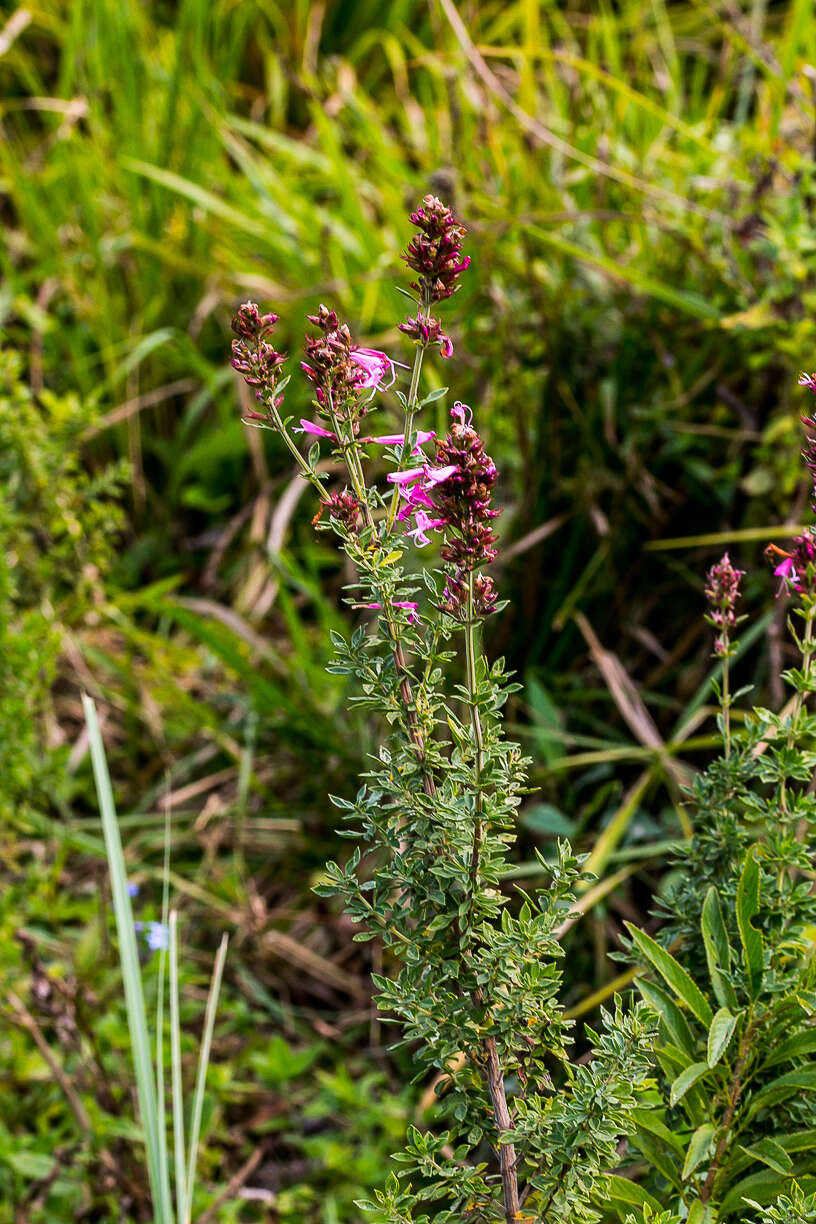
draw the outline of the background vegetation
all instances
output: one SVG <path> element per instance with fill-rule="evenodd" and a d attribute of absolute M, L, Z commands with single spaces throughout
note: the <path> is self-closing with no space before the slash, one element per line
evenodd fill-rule
<path fill-rule="evenodd" d="M 160 917 L 164 814 L 172 811 L 172 883 L 181 909 L 191 1076 L 212 954 L 224 929 L 231 935 L 205 1118 L 207 1142 L 196 1209 L 200 1219 L 232 1180 L 219 1220 L 357 1221 L 353 1200 L 378 1183 L 408 1121 L 430 1118 L 427 1084 L 410 1088 L 369 1005 L 368 973 L 379 966 L 377 944 L 353 945 L 348 923 L 309 892 L 327 855 L 340 853 L 326 792 L 348 793 L 376 730 L 345 709 L 342 679 L 325 675 L 328 632 L 342 617 L 317 580 L 345 581 L 334 554 L 314 532 L 289 460 L 273 438 L 242 427 L 240 390 L 228 364 L 228 321 L 236 303 L 251 295 L 278 311 L 289 351 L 298 352 L 306 312 L 330 300 L 366 342 L 400 356 L 399 260 L 409 206 L 430 189 L 453 203 L 469 227 L 473 267 L 457 300 L 454 360 L 432 373 L 474 406 L 502 476 L 502 594 L 511 600 L 489 647 L 507 655 L 524 686 L 511 715 L 534 757 L 539 792 L 524 808 L 516 877 L 530 876 L 556 833 L 569 833 L 600 879 L 569 939 L 567 1004 L 589 1016 L 622 968 L 609 960 L 625 918 L 646 919 L 665 878 L 665 850 L 689 831 L 680 789 L 710 748 L 709 634 L 701 619 L 702 572 L 726 542 L 749 572 L 747 607 L 755 616 L 736 675 L 762 695 L 782 661 L 781 621 L 760 551 L 780 523 L 800 521 L 797 369 L 813 362 L 816 273 L 814 227 L 814 15 L 811 0 L 581 3 L 388 0 L 257 2 L 47 0 L 6 11 L 0 35 L 0 179 L 3 353 L 0 379 L 0 1222 L 151 1218 L 137 1155 L 124 1008 L 79 692 L 96 696 L 142 922 Z"/>

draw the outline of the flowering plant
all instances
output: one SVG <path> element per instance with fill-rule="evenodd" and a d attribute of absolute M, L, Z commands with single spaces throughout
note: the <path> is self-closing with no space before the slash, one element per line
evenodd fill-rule
<path fill-rule="evenodd" d="M 805 701 L 816 688 L 813 629 L 816 618 L 816 556 L 813 531 L 807 530 L 786 550 L 768 546 L 782 595 L 792 598 L 791 637 L 801 661 L 782 674 L 793 692 L 779 714 L 758 706 L 743 715 L 741 729 L 732 731 L 729 668 L 739 649 L 732 636 L 742 618 L 735 614 L 742 572 L 734 569 L 727 554 L 709 570 L 704 588 L 709 607 L 706 618 L 715 630 L 714 654 L 723 668 L 718 689 L 723 752 L 694 782 L 695 834 L 674 861 L 674 881 L 661 904 L 663 924 L 657 939 L 630 927 L 633 951 L 653 975 L 639 980 L 640 991 L 660 1015 L 656 1052 L 660 1088 L 639 1120 L 630 1144 L 647 1161 L 639 1190 L 645 1219 L 668 1207 L 668 1218 L 700 1224 L 759 1215 L 763 1223 L 813 1219 L 816 1179 L 816 994 L 814 858 L 816 851 L 816 797 L 813 792 L 816 722 Z M 807 419 L 806 464 L 816 479 L 815 420 Z M 803 375 L 802 384 L 816 390 L 813 380 Z"/>
<path fill-rule="evenodd" d="M 544 863 L 548 886 L 513 903 L 501 887 L 517 807 L 527 788 L 526 759 L 504 735 L 501 713 L 513 686 L 501 659 L 488 661 L 481 644 L 481 625 L 502 608 L 489 566 L 497 555 L 494 496 L 498 476 L 468 406 L 455 401 L 445 438 L 418 427 L 424 409 L 447 392 L 420 393 L 421 367 L 430 348 L 448 360 L 454 347 L 435 311 L 454 294 L 471 260 L 463 252 L 466 229 L 443 203 L 429 195 L 410 217 L 416 231 L 403 258 L 412 272 L 412 312 L 398 329 L 415 343 L 408 391 L 397 388 L 392 359 L 356 344 L 348 327 L 325 305 L 310 320 L 302 370 L 314 388 L 314 418 L 293 427 L 284 407 L 284 358 L 273 346 L 275 317 L 246 302 L 234 318 L 234 365 L 254 390 L 259 406 L 247 419 L 277 432 L 320 501 L 315 527 L 333 533 L 355 568 L 348 603 L 369 613 L 348 638 L 335 634 L 333 670 L 357 678 L 356 703 L 382 719 L 383 740 L 355 798 L 333 797 L 355 846 L 346 864 L 329 863 L 319 893 L 341 896 L 361 940 L 381 939 L 389 972 L 374 977 L 380 1007 L 401 1027 L 398 1043 L 412 1045 L 418 1074 L 436 1083 L 440 1125 L 431 1132 L 411 1128 L 398 1173 L 362 1207 L 379 1221 L 593 1220 L 606 1174 L 620 1162 L 619 1141 L 634 1128 L 637 1105 L 648 1084 L 652 1015 L 644 1005 L 604 1015 L 601 1033 L 588 1033 L 592 1057 L 572 1063 L 568 1023 L 558 1000 L 561 929 L 582 869 L 567 843 L 560 843 L 554 863 Z M 369 435 L 367 421 L 390 388 L 403 418 L 398 430 Z M 318 467 L 321 444 L 328 444 L 339 482 Z M 297 434 L 316 439 L 303 455 Z"/>

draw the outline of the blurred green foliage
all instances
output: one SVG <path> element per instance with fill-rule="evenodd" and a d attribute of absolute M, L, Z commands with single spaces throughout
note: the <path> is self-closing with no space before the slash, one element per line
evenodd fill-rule
<path fill-rule="evenodd" d="M 490 646 L 520 672 L 526 690 L 513 711 L 535 754 L 540 794 L 524 818 L 518 876 L 537 870 L 530 850 L 567 828 L 609 887 L 570 935 L 568 1000 L 578 1012 L 614 976 L 605 953 L 618 942 L 621 917 L 645 913 L 661 881 L 662 850 L 685 831 L 680 785 L 707 751 L 708 637 L 699 617 L 703 570 L 721 545 L 694 541 L 719 532 L 750 574 L 746 608 L 766 616 L 737 665 L 738 681 L 771 687 L 783 652 L 758 551 L 774 525 L 800 512 L 796 372 L 814 353 L 813 5 L 807 0 L 739 7 L 735 0 L 481 3 L 414 0 L 255 1 L 44 0 L 6 14 L 0 58 L 3 382 L 0 392 L 0 810 L 3 814 L 0 1092 L 14 1095 L 0 1132 L 1 1219 L 68 1220 L 81 1200 L 89 1218 L 112 1219 L 101 1154 L 87 1139 L 8 992 L 23 1003 L 88 1110 L 106 1110 L 127 1091 L 123 1016 L 77 694 L 85 686 L 96 694 L 134 875 L 156 889 L 165 805 L 173 806 L 173 879 L 207 964 L 219 929 L 235 931 L 213 1063 L 229 1070 L 213 1095 L 203 1180 L 218 1191 L 247 1159 L 257 1134 L 269 1134 L 269 1156 L 247 1181 L 273 1198 L 234 1200 L 221 1217 L 317 1221 L 355 1221 L 352 1199 L 376 1182 L 403 1121 L 418 1109 L 377 1042 L 367 1050 L 369 953 L 307 891 L 335 844 L 326 791 L 347 792 L 375 730 L 345 711 L 340 681 L 325 675 L 328 629 L 337 626 L 342 570 L 312 528 L 286 456 L 271 437 L 245 431 L 227 354 L 229 314 L 248 295 L 277 310 L 288 350 L 297 354 L 307 311 L 330 299 L 363 340 L 400 356 L 398 279 L 407 208 L 429 189 L 452 201 L 469 227 L 473 268 L 451 311 L 455 358 L 431 373 L 475 405 L 502 476 L 503 592 L 512 602 Z M 35 988 L 73 981 L 87 1018 L 73 1046 Z M 282 1075 L 272 1035 L 282 1031 L 296 1061 L 319 1041 L 321 1074 Z M 190 981 L 188 1023 L 200 1024 L 199 981 Z M 51 1185 L 55 1141 L 74 1153 Z M 116 1122 L 98 1132 L 117 1161 Z M 636 703 L 620 701 L 626 678 L 637 682 Z"/>

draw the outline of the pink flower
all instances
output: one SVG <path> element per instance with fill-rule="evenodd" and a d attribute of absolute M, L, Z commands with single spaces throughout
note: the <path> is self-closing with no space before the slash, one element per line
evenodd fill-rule
<path fill-rule="evenodd" d="M 374 437 L 365 440 L 382 445 L 404 445 L 404 434 L 393 434 Z M 423 431 L 419 430 L 417 434 L 417 438 L 416 443 L 412 451 L 413 455 L 420 454 L 420 447 L 436 436 L 434 431 Z"/>
<path fill-rule="evenodd" d="M 416 508 L 414 515 L 414 527 L 405 533 L 408 537 L 412 537 L 417 547 L 423 547 L 431 542 L 426 532 L 444 526 L 444 519 L 433 519 L 421 508 Z"/>
<path fill-rule="evenodd" d="M 393 601 L 392 606 L 398 608 L 408 611 L 408 623 L 413 624 L 418 618 L 417 612 L 418 606 L 417 602 L 405 601 Z M 382 604 L 377 602 L 358 605 L 354 606 L 367 609 L 382 610 Z"/>
<path fill-rule="evenodd" d="M 435 509 L 434 503 L 426 491 L 421 485 L 416 484 L 411 486 L 400 486 L 400 493 L 405 500 L 405 504 L 398 513 L 397 517 L 398 521 L 404 521 L 412 516 L 417 508 L 422 507 L 429 509 Z"/>
<path fill-rule="evenodd" d="M 798 385 L 808 388 L 816 395 L 816 374 L 808 374 L 803 371 L 798 380 Z"/>
<path fill-rule="evenodd" d="M 295 427 L 292 432 L 308 434 L 320 437 L 325 437 L 336 441 L 335 434 L 312 422 L 301 418 L 300 423 L 300 428 Z"/>
<path fill-rule="evenodd" d="M 424 471 L 426 479 L 426 485 L 431 487 L 447 480 L 459 470 L 458 465 L 455 464 L 435 469 L 425 466 Z"/>
<path fill-rule="evenodd" d="M 365 348 L 355 348 L 351 349 L 351 357 L 354 363 L 363 369 L 365 376 L 360 385 L 365 388 L 375 388 L 384 390 L 392 385 L 396 378 L 393 362 L 382 352 Z M 386 377 L 390 380 L 385 382 Z"/>
<path fill-rule="evenodd" d="M 402 486 L 410 484 L 420 479 L 423 475 L 426 467 L 422 466 L 414 469 L 389 473 L 386 478 L 388 482 Z"/>
<path fill-rule="evenodd" d="M 440 340 L 440 357 L 444 359 L 448 359 L 452 357 L 453 353 L 453 345 L 451 340 L 448 336 L 443 334 Z"/>
<path fill-rule="evenodd" d="M 788 593 L 792 586 L 796 583 L 797 575 L 792 557 L 787 557 L 774 569 L 773 574 L 781 579 L 779 588 L 777 592 L 777 599 L 780 595 Z"/>

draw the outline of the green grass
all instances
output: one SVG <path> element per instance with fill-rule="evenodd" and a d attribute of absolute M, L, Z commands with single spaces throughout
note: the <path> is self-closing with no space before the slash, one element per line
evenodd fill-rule
<path fill-rule="evenodd" d="M 223 928 L 232 938 L 211 1065 L 213 1103 L 198 1192 L 200 1211 L 259 1146 L 284 1170 L 273 1190 L 281 1220 L 350 1221 L 415 1107 L 366 1012 L 367 954 L 307 891 L 336 842 L 325 792 L 348 793 L 377 733 L 358 715 L 349 723 L 341 683 L 326 674 L 328 631 L 342 625 L 338 561 L 312 529 L 305 499 L 275 517 L 294 473 L 275 441 L 244 430 L 227 351 L 232 307 L 250 295 L 274 308 L 294 358 L 310 308 L 331 299 L 365 341 L 405 356 L 396 328 L 407 207 L 430 188 L 453 200 L 469 225 L 473 269 L 450 311 L 456 355 L 428 375 L 477 407 L 501 472 L 505 544 L 553 521 L 547 540 L 520 551 L 499 572 L 510 605 L 490 649 L 507 654 L 526 686 L 512 713 L 534 756 L 539 797 L 609 876 L 634 862 L 638 869 L 600 898 L 570 935 L 570 1004 L 607 987 L 621 904 L 644 912 L 661 881 L 661 846 L 683 833 L 674 761 L 704 760 L 709 727 L 687 725 L 705 701 L 709 642 L 699 622 L 702 570 L 727 543 L 751 566 L 746 607 L 764 613 L 773 603 L 759 554 L 797 495 L 798 368 L 812 364 L 814 345 L 813 96 L 803 70 L 816 35 L 812 4 L 797 0 L 770 6 L 756 34 L 725 5 L 637 0 L 569 7 L 539 0 L 456 6 L 405 1 L 278 5 L 180 0 L 177 5 L 41 0 L 0 59 L 0 199 L 7 238 L 0 246 L 3 344 L 19 350 L 34 399 L 10 373 L 0 406 L 0 629 L 2 693 L 0 734 L 3 876 L 1 982 L 25 1002 L 42 974 L 71 985 L 75 1044 L 52 1015 L 31 1013 L 103 1138 L 89 1141 L 27 1027 L 0 1037 L 0 1078 L 22 1101 L 0 1124 L 0 1203 L 31 1202 L 57 1147 L 74 1152 L 32 1221 L 69 1219 L 86 1187 L 103 1219 L 111 1198 L 97 1172 L 109 1154 L 125 1187 L 139 1183 L 129 1157 L 129 1038 L 104 891 L 104 847 L 94 803 L 78 691 L 93 690 L 116 792 L 128 875 L 145 882 L 145 917 L 160 917 L 166 807 L 172 798 L 172 882 L 195 947 L 174 1023 L 200 1025 L 205 977 Z M 666 752 L 638 739 L 601 677 L 575 616 L 579 612 L 635 682 Z M 737 664 L 739 681 L 766 686 L 774 665 L 764 633 Z M 520 870 L 550 835 L 530 816 L 519 851 Z M 196 1046 L 183 1040 L 169 1062 L 191 1082 Z M 250 1219 L 255 1208 L 234 1198 L 222 1218 Z M 372 1074 L 383 1102 L 373 1107 L 359 1088 Z M 144 977 L 148 1007 L 159 990 L 153 963 Z M 306 391 L 293 379 L 292 412 L 306 411 Z M 144 1194 L 131 1189 L 133 1218 L 146 1217 Z M 343 1121 L 357 1111 L 366 1151 Z M 310 968 L 292 960 L 292 944 L 308 946 Z M 315 1129 L 302 1134 L 297 1113 L 313 1111 Z"/>

